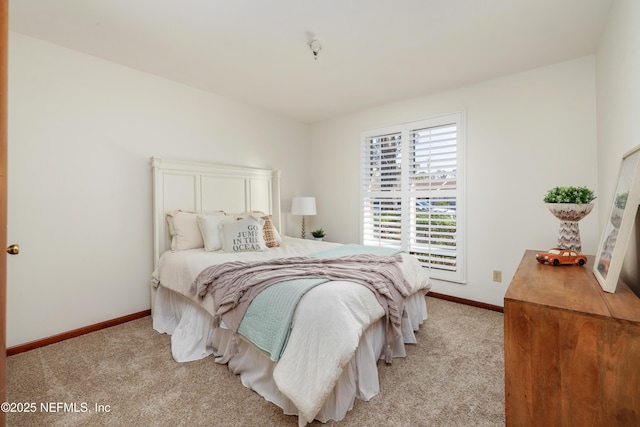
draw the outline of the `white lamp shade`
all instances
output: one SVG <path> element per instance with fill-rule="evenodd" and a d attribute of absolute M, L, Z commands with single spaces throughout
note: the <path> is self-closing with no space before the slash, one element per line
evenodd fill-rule
<path fill-rule="evenodd" d="M 316 215 L 316 206 L 315 197 L 293 197 L 292 203 L 291 214 L 296 215 Z"/>

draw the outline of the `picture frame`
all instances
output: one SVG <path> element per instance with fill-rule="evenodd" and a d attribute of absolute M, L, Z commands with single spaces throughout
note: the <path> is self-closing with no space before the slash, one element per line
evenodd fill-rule
<path fill-rule="evenodd" d="M 605 292 L 614 293 L 617 286 L 623 263 L 640 201 L 640 146 L 638 146 L 623 155 L 609 217 L 601 238 L 593 269 L 593 273 Z"/>

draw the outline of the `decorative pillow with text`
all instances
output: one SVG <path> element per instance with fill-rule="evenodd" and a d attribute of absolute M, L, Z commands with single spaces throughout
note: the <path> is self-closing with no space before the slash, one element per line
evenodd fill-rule
<path fill-rule="evenodd" d="M 219 226 L 221 233 L 222 247 L 225 252 L 238 252 L 261 251 L 268 249 L 265 243 L 263 230 L 264 220 L 259 220 L 253 217 L 249 217 L 244 219 L 233 222 L 222 222 Z"/>
<path fill-rule="evenodd" d="M 268 248 L 279 247 L 282 242 L 282 238 L 280 234 L 274 225 L 272 219 L 272 215 L 268 215 L 261 211 L 247 211 L 240 214 L 227 214 L 232 216 L 237 219 L 244 219 L 248 217 L 252 217 L 258 220 L 264 220 L 264 228 L 263 226 L 265 243 Z"/>

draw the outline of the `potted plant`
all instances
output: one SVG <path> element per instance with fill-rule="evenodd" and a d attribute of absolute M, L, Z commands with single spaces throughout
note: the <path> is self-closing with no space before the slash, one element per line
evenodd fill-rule
<path fill-rule="evenodd" d="M 548 191 L 544 198 L 544 203 L 557 203 L 580 204 L 588 204 L 596 198 L 592 190 L 586 187 L 554 187 Z"/>
<path fill-rule="evenodd" d="M 321 228 L 311 232 L 311 233 L 315 240 L 319 240 L 321 241 L 325 235 L 325 234 L 322 228 Z"/>
<path fill-rule="evenodd" d="M 578 222 L 583 218 L 590 213 L 593 208 L 592 202 L 596 197 L 593 191 L 586 187 L 554 187 L 547 192 L 543 200 L 546 204 L 551 213 L 561 221 L 560 225 L 557 248 L 573 250 L 577 252 L 581 252 L 581 243 Z"/>

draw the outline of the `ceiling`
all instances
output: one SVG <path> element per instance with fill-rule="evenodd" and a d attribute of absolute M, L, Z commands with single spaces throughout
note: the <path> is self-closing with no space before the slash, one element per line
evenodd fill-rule
<path fill-rule="evenodd" d="M 311 123 L 368 107 L 432 93 L 594 53 L 613 0 L 197 0 L 15 0 L 10 2 L 9 30 L 41 39 L 261 108 L 302 122 Z M 315 36 L 323 47 L 316 60 L 307 43 Z"/>

